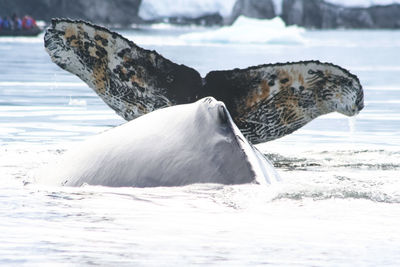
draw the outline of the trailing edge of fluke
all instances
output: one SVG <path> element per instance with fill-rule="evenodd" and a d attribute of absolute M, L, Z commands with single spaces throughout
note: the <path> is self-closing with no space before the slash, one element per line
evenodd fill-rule
<path fill-rule="evenodd" d="M 156 52 L 144 49 L 119 34 L 102 27 L 83 21 L 76 21 L 65 19 L 53 19 L 51 26 L 45 31 L 45 47 L 51 58 L 58 66 L 76 75 L 91 87 L 103 100 L 110 107 L 126 120 L 131 120 L 158 109 L 179 104 L 192 103 L 203 97 L 211 96 L 225 103 L 234 121 L 246 138 L 255 144 L 276 139 L 291 133 L 321 115 L 336 111 L 349 116 L 357 115 L 364 105 L 363 90 L 358 78 L 345 69 L 333 64 L 316 61 L 305 61 L 259 65 L 247 68 L 222 71 L 212 71 L 202 78 L 198 72 L 192 68 L 172 62 Z"/>

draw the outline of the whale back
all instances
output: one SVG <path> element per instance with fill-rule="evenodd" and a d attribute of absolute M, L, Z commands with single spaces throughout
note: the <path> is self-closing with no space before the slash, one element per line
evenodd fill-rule
<path fill-rule="evenodd" d="M 195 183 L 206 183 L 239 184 L 253 182 L 265 183 L 276 179 L 268 176 L 273 176 L 272 167 L 262 154 L 255 150 L 246 140 L 233 122 L 224 104 L 210 97 L 199 100 L 192 104 L 179 105 L 158 110 L 150 113 L 130 122 L 102 133 L 89 139 L 66 153 L 58 163 L 43 170 L 36 176 L 37 182 L 56 185 L 79 186 L 84 184 L 123 187 L 128 186 L 141 187 L 164 186 L 177 186 Z"/>

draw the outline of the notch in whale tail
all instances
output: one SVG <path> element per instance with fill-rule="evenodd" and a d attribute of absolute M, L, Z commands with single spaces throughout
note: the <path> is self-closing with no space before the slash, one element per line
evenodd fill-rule
<path fill-rule="evenodd" d="M 54 19 L 45 34 L 45 47 L 54 62 L 62 68 L 78 76 L 102 98 L 104 102 L 126 120 L 131 120 L 157 109 L 178 104 L 190 103 L 206 96 L 211 96 L 225 103 L 233 119 L 245 136 L 254 144 L 269 141 L 290 134 L 320 115 L 335 111 L 351 116 L 356 114 L 363 108 L 363 97 L 362 88 L 357 77 L 339 66 L 317 61 L 307 61 L 261 65 L 247 68 L 222 71 L 211 71 L 203 80 L 197 71 L 192 68 L 174 63 L 156 52 L 144 49 L 122 36 L 103 27 L 97 26 L 84 21 L 74 21 L 66 19 Z"/>

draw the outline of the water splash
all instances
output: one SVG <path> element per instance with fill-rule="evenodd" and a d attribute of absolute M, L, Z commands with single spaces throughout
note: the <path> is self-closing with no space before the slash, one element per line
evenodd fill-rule
<path fill-rule="evenodd" d="M 355 134 L 356 130 L 356 118 L 354 115 L 353 117 L 349 117 L 348 120 L 348 124 L 350 136 L 353 136 Z"/>
<path fill-rule="evenodd" d="M 349 140 L 351 148 L 352 151 L 357 149 L 357 144 L 356 146 L 357 141 L 356 124 L 356 116 L 352 116 L 354 117 L 348 117 L 348 121 L 349 135 Z"/>

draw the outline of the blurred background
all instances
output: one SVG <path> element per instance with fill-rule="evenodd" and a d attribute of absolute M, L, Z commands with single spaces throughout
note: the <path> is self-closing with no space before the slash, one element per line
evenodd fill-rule
<path fill-rule="evenodd" d="M 49 23 L 52 17 L 64 17 L 88 20 L 96 23 L 114 27 L 128 27 L 138 24 L 161 22 L 167 22 L 175 24 L 189 24 L 215 26 L 227 25 L 231 24 L 241 15 L 252 18 L 269 19 L 279 15 L 287 25 L 294 24 L 308 28 L 319 29 L 350 28 L 389 28 L 394 29 L 400 27 L 400 6 L 396 0 L 354 0 L 350 1 L 340 0 L 204 0 L 116 0 L 112 1 L 104 0 L 0 0 L 0 16 L 11 16 L 15 14 L 20 16 L 29 15 L 36 19 Z"/>

